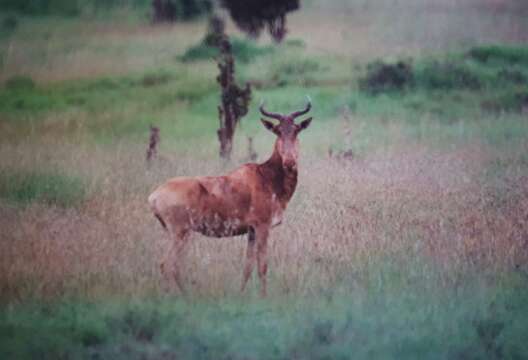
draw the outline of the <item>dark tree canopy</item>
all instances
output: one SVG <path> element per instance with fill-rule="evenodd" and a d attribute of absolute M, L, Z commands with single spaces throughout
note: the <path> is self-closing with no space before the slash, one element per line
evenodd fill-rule
<path fill-rule="evenodd" d="M 221 4 L 229 11 L 231 17 L 240 29 L 255 37 L 256 38 L 266 26 L 273 39 L 278 42 L 282 41 L 287 32 L 286 23 L 286 13 L 299 9 L 299 0 L 221 0 Z"/>

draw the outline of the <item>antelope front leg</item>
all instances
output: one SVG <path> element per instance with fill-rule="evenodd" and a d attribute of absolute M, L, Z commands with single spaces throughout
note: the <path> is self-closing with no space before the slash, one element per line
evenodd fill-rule
<path fill-rule="evenodd" d="M 243 277 L 241 287 L 241 292 L 244 292 L 245 288 L 253 270 L 256 258 L 255 253 L 255 229 L 251 228 L 248 234 L 248 243 L 246 253 L 246 261 L 245 266 L 243 272 Z"/>
<path fill-rule="evenodd" d="M 266 280 L 268 266 L 267 261 L 267 243 L 269 232 L 269 226 L 262 226 L 256 229 L 257 256 L 258 273 L 260 280 L 261 286 L 260 293 L 262 297 L 266 297 L 267 293 L 266 286 L 267 288 L 267 278 Z"/>

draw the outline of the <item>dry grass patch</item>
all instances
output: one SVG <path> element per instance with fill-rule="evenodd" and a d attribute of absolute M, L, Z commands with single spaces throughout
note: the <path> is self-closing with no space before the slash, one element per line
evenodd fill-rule
<path fill-rule="evenodd" d="M 404 273 L 418 271 L 417 259 L 441 274 L 446 283 L 452 283 L 461 274 L 481 270 L 508 270 L 527 260 L 527 243 L 528 188 L 522 178 L 508 179 L 516 191 L 516 197 L 500 203 L 500 196 L 481 179 L 482 172 L 494 155 L 490 150 L 474 145 L 451 151 L 434 151 L 418 146 L 347 162 L 311 157 L 303 159 L 298 190 L 287 212 L 285 223 L 273 231 L 271 238 L 271 288 L 274 295 L 289 293 L 308 295 L 336 287 L 345 279 L 362 284 L 367 283 L 371 265 L 388 262 Z M 156 294 L 165 291 L 158 270 L 159 261 L 169 245 L 163 230 L 149 212 L 145 199 L 150 189 L 172 175 L 221 173 L 221 164 L 209 161 L 194 162 L 192 157 L 176 156 L 167 159 L 169 166 L 148 173 L 142 163 L 134 160 L 139 155 L 138 148 L 125 146 L 109 158 L 106 152 L 70 148 L 70 159 L 61 158 L 62 166 L 71 167 L 84 174 L 92 185 L 89 198 L 79 207 L 67 210 L 39 205 L 19 208 L 2 205 L 3 248 L 1 252 L 3 298 L 9 300 L 70 294 L 91 298 L 127 294 Z M 186 256 L 185 278 L 196 296 L 219 297 L 237 293 L 246 240 L 242 238 L 211 239 L 195 235 Z"/>

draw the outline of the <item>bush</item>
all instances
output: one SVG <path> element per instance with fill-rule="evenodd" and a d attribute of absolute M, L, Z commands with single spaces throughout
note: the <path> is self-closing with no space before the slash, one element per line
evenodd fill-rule
<path fill-rule="evenodd" d="M 367 65 L 367 74 L 364 78 L 360 79 L 359 85 L 361 90 L 367 92 L 374 94 L 391 91 L 400 91 L 413 85 L 414 77 L 411 64 L 407 62 L 400 61 L 395 64 L 388 64 L 381 61 L 377 61 Z"/>
<path fill-rule="evenodd" d="M 9 201 L 22 204 L 28 204 L 35 201 L 64 207 L 73 206 L 84 198 L 84 190 L 82 182 L 78 179 L 55 173 L 39 172 L 17 172 L 5 174 L 5 171 L 0 177 L 0 197 Z"/>

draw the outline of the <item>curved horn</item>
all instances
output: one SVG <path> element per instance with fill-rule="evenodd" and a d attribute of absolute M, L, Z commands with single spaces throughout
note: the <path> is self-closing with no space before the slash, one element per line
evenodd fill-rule
<path fill-rule="evenodd" d="M 294 112 L 289 116 L 293 119 L 294 119 L 305 114 L 309 112 L 311 108 L 311 99 L 308 95 L 307 97 L 307 101 L 308 101 L 305 109 L 300 111 Z"/>
<path fill-rule="evenodd" d="M 282 121 L 283 117 L 282 115 L 275 113 L 267 112 L 264 108 L 264 101 L 262 101 L 259 108 L 261 113 L 265 116 L 281 121 Z"/>

